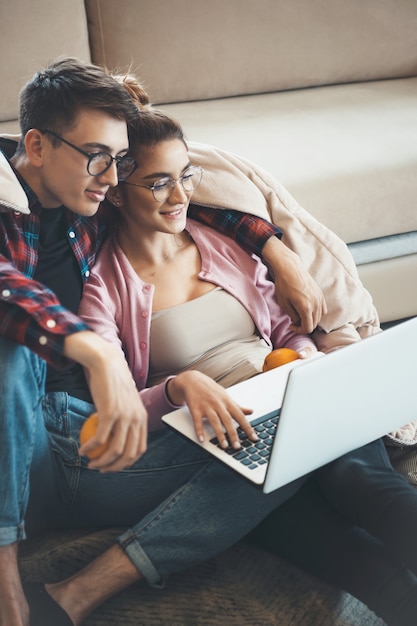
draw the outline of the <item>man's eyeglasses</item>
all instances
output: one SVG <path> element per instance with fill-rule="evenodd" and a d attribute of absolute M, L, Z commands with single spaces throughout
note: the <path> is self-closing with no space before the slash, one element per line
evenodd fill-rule
<path fill-rule="evenodd" d="M 174 188 L 176 182 L 180 182 L 183 188 L 187 192 L 192 192 L 199 186 L 204 171 L 202 167 L 196 166 L 189 166 L 184 172 L 182 176 L 176 179 L 169 177 L 162 178 L 158 180 L 151 186 L 136 183 L 124 180 L 123 183 L 128 185 L 145 188 L 151 190 L 155 200 L 159 202 L 163 202 L 169 198 Z"/>
<path fill-rule="evenodd" d="M 51 135 L 85 156 L 88 159 L 87 168 L 88 173 L 92 176 L 98 176 L 105 173 L 111 166 L 114 161 L 116 165 L 118 180 L 120 182 L 124 181 L 138 167 L 135 161 L 132 157 L 126 156 L 118 156 L 114 157 L 106 152 L 95 152 L 89 153 L 76 146 L 53 131 L 49 130 L 40 130 L 40 132 Z"/>

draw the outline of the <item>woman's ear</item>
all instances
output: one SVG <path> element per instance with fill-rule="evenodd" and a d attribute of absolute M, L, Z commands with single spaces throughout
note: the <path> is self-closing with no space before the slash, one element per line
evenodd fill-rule
<path fill-rule="evenodd" d="M 122 200 L 121 196 L 120 191 L 117 187 L 110 187 L 106 194 L 106 197 L 108 201 L 112 204 L 117 207 L 121 207 L 123 203 Z"/>

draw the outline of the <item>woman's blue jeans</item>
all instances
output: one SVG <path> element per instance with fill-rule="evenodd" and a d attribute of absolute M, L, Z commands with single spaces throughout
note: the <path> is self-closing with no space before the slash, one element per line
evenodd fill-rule
<path fill-rule="evenodd" d="M 417 524 L 417 490 L 411 486 L 392 467 L 382 440 L 377 440 L 340 458 L 315 472 L 295 495 L 266 518 L 251 535 L 257 544 L 275 553 L 321 579 L 347 591 L 361 600 L 390 626 L 414 626 L 417 622 L 417 543 L 415 539 Z"/>
<path fill-rule="evenodd" d="M 9 545 L 45 528 L 125 526 L 130 528 L 118 539 L 122 548 L 150 584 L 158 585 L 170 574 L 192 566 L 222 551 L 242 538 L 268 514 L 295 493 L 305 480 L 299 480 L 271 494 L 267 495 L 210 457 L 202 450 L 165 428 L 150 434 L 147 453 L 130 469 L 105 475 L 89 469 L 78 453 L 78 438 L 82 423 L 94 409 L 92 405 L 62 393 L 44 394 L 46 367 L 44 362 L 28 349 L 0 337 L 0 545 Z"/>

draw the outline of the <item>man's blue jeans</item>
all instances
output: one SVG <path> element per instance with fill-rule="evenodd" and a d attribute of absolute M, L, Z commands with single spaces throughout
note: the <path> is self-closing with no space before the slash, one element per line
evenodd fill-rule
<path fill-rule="evenodd" d="M 295 482 L 271 494 L 267 495 L 216 461 L 210 459 L 205 452 L 167 429 L 151 433 L 146 454 L 131 468 L 117 473 L 103 474 L 87 469 L 86 461 L 78 455 L 78 438 L 82 423 L 94 409 L 92 405 L 62 393 L 44 394 L 46 364 L 29 350 L 5 339 L 0 340 L 0 545 L 10 544 L 45 528 L 123 526 L 130 527 L 119 539 L 119 544 L 150 584 L 160 584 L 168 575 L 194 565 L 224 550 L 244 536 L 269 513 L 297 491 L 304 479 Z"/>

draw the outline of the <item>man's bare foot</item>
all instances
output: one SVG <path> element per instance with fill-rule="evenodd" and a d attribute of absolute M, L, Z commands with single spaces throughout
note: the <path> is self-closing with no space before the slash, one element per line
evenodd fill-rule
<path fill-rule="evenodd" d="M 29 609 L 23 591 L 18 568 L 17 551 L 17 543 L 6 546 L 0 546 L 0 626 L 29 626 Z"/>

